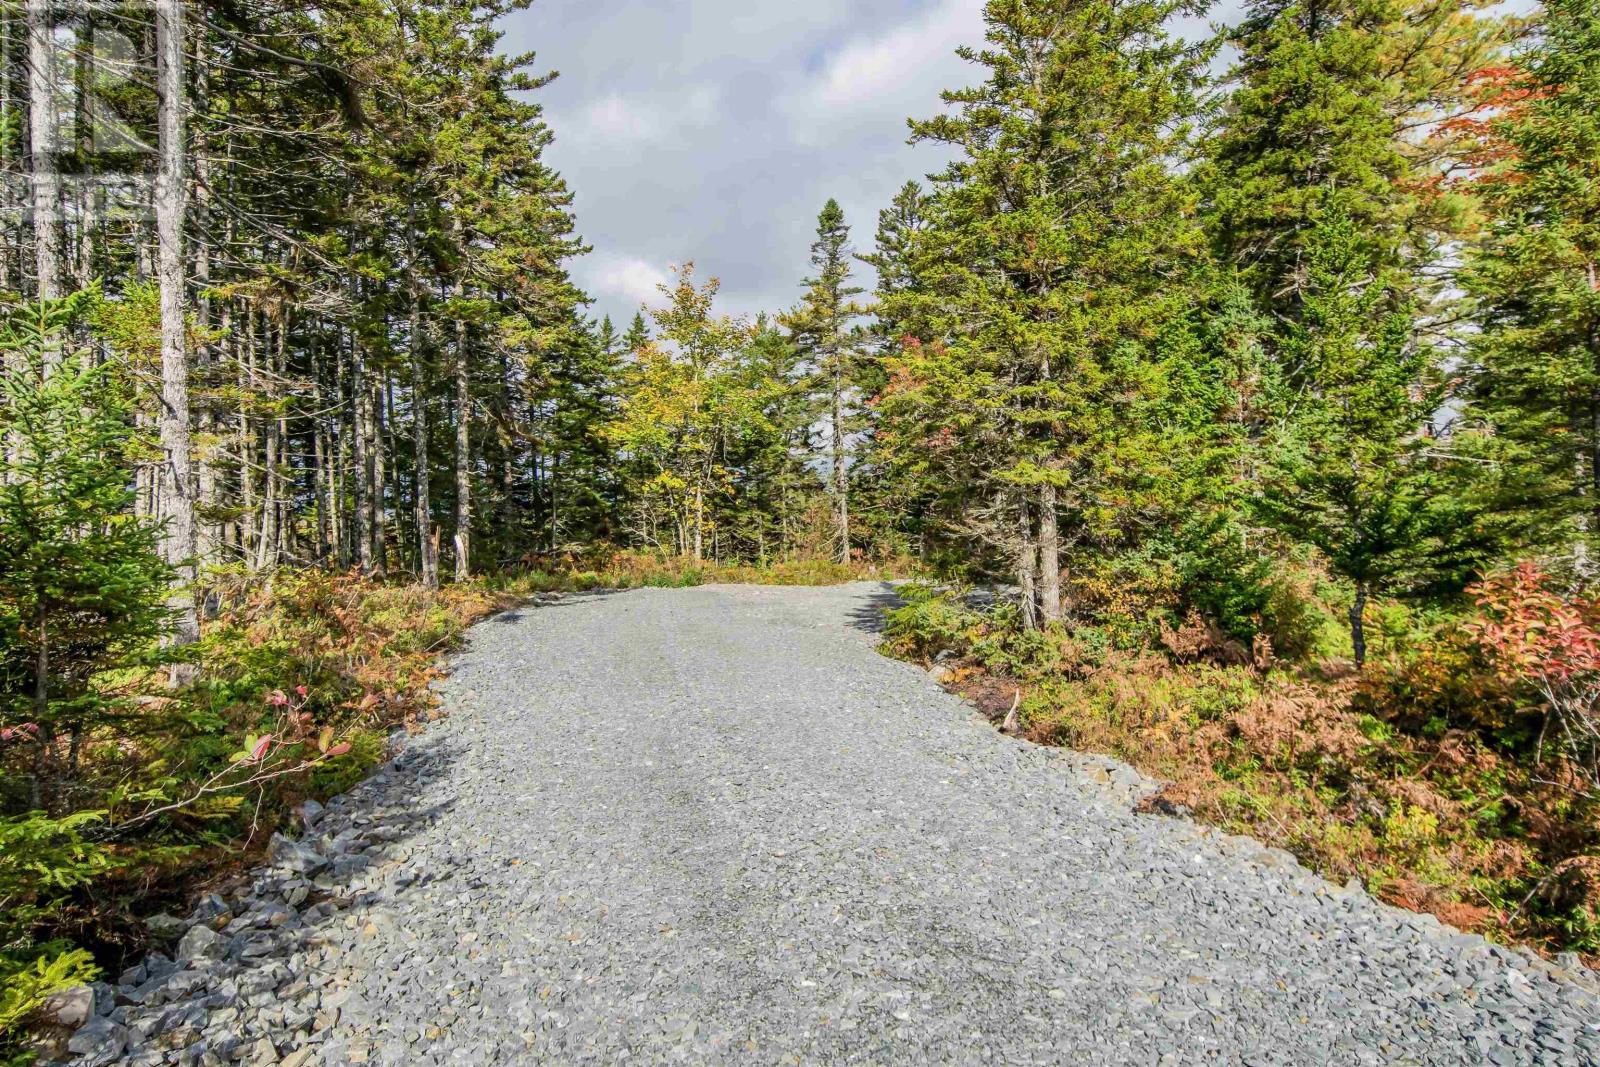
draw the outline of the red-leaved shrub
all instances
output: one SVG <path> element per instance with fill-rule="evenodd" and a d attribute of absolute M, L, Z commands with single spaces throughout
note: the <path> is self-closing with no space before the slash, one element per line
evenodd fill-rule
<path fill-rule="evenodd" d="M 1582 769 L 1591 788 L 1600 789 L 1600 598 L 1584 592 L 1566 592 L 1534 562 L 1524 561 L 1511 570 L 1488 577 L 1471 590 L 1482 615 L 1467 623 L 1467 630 L 1483 649 L 1491 666 L 1506 682 L 1531 690 L 1542 703 L 1545 717 L 1536 748 L 1535 761 L 1543 762 L 1545 746 L 1553 730 L 1566 755 Z"/>

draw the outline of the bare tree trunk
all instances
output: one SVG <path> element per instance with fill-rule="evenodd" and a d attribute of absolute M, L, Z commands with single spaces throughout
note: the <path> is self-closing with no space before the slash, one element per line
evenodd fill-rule
<path fill-rule="evenodd" d="M 1041 618 L 1044 623 L 1058 621 L 1062 616 L 1062 596 L 1060 572 L 1060 539 L 1059 534 L 1057 489 L 1054 484 L 1046 482 L 1040 488 L 1039 515 L 1038 519 L 1040 572 L 1039 597 Z"/>
<path fill-rule="evenodd" d="M 396 417 L 396 381 L 386 369 L 383 376 L 384 440 L 385 453 L 388 458 L 387 471 L 389 475 L 384 498 L 389 501 L 388 524 L 392 524 L 398 556 L 387 561 L 392 566 L 407 567 L 411 555 L 404 545 L 411 513 L 407 494 L 408 490 L 401 477 L 401 457 L 399 424 Z"/>
<path fill-rule="evenodd" d="M 193 472 L 190 435 L 183 249 L 185 202 L 183 95 L 184 26 L 181 0 L 156 0 L 158 119 L 159 162 L 155 193 L 161 323 L 162 377 L 160 439 L 164 455 L 160 503 L 163 526 L 163 558 L 176 570 L 171 602 L 175 615 L 169 643 L 183 647 L 200 637 L 194 599 L 196 541 Z M 174 684 L 188 681 L 193 671 L 173 670 Z"/>
<path fill-rule="evenodd" d="M 13 159 L 9 151 L 0 156 L 0 242 L 0 291 L 21 291 L 21 286 L 19 205 L 14 198 L 12 183 Z M 0 129 L 12 130 L 18 104 L 15 74 L 20 65 L 13 51 L 14 19 L 14 4 L 0 5 Z M 7 140 L 0 147 L 9 147 L 13 142 Z"/>
<path fill-rule="evenodd" d="M 277 419 L 268 420 L 265 429 L 263 459 L 263 492 L 259 518 L 256 525 L 259 532 L 254 569 L 261 570 L 278 563 L 278 550 L 279 532 L 277 523 L 278 509 L 278 490 L 279 436 Z"/>
<path fill-rule="evenodd" d="M 455 453 L 456 505 L 454 542 L 455 556 L 455 580 L 464 582 L 470 577 L 471 487 L 470 425 L 471 403 L 467 340 L 468 332 L 465 320 L 458 320 L 456 326 L 455 381 L 456 430 Z M 458 281 L 457 294 L 463 291 Z"/>
<path fill-rule="evenodd" d="M 429 433 L 427 411 L 427 390 L 421 348 L 421 322 L 419 293 L 414 289 L 412 294 L 410 355 L 414 477 L 414 516 L 419 545 L 419 576 L 424 587 L 431 590 L 439 586 L 437 539 L 432 523 L 430 483 Z"/>
<path fill-rule="evenodd" d="M 325 558 L 329 565 L 342 565 L 344 550 L 341 523 L 339 517 L 339 478 L 338 474 L 339 450 L 330 427 L 325 418 L 317 428 L 324 465 L 323 484 L 323 494 L 318 505 L 326 516 L 327 543 Z"/>
<path fill-rule="evenodd" d="M 550 511 L 548 519 L 549 550 L 555 552 L 559 544 L 559 512 L 560 464 L 559 455 L 551 456 L 550 477 Z"/>
<path fill-rule="evenodd" d="M 832 423 L 832 453 L 836 532 L 839 547 L 838 562 L 848 564 L 851 558 L 848 470 L 846 450 L 846 436 L 843 421 L 843 398 L 844 386 L 842 361 L 836 353 L 833 378 L 831 419 Z"/>
<path fill-rule="evenodd" d="M 1354 663 L 1358 671 L 1364 667 L 1367 651 L 1364 629 L 1364 614 L 1369 594 L 1368 588 L 1365 583 L 1358 581 L 1355 588 L 1355 598 L 1349 611 L 1348 616 L 1351 629 Z"/>
<path fill-rule="evenodd" d="M 91 94 L 96 77 L 94 41 L 94 5 L 86 5 L 80 15 L 75 37 L 74 104 L 75 149 L 79 157 L 80 167 L 73 190 L 77 216 L 73 261 L 74 285 L 78 290 L 88 289 L 95 276 L 93 250 L 96 212 L 92 196 L 93 176 L 88 167 L 92 147 Z"/>
<path fill-rule="evenodd" d="M 705 509 L 704 503 L 703 480 L 697 480 L 694 491 L 693 559 L 696 564 L 702 562 L 704 557 L 703 546 L 704 521 Z"/>
<path fill-rule="evenodd" d="M 264 483 L 260 524 L 261 533 L 255 565 L 257 569 L 264 569 L 282 562 L 283 532 L 280 481 L 280 468 L 283 448 L 286 442 L 286 420 L 281 412 L 268 420 L 265 428 Z M 280 405 L 285 377 L 287 321 L 280 321 L 276 328 L 270 372 L 270 389 L 275 408 Z"/>
<path fill-rule="evenodd" d="M 1031 511 L 1026 495 L 1018 493 L 1018 519 L 1016 561 L 1016 570 L 1023 627 L 1030 631 L 1038 629 L 1040 625 L 1038 606 L 1038 583 L 1039 547 L 1034 532 Z"/>
<path fill-rule="evenodd" d="M 200 511 L 196 551 L 202 564 L 221 561 L 224 537 L 220 522 L 215 517 L 219 502 L 218 447 L 216 443 L 221 421 L 214 395 L 217 341 L 206 336 L 196 354 L 196 366 L 199 373 L 202 402 L 196 414 L 196 424 L 204 439 L 198 456 L 197 501 Z M 201 129 L 197 130 L 193 168 L 195 177 L 192 215 L 195 220 L 194 279 L 200 294 L 195 313 L 196 325 L 203 337 L 210 331 L 213 313 L 212 298 L 205 294 L 211 279 L 211 252 L 209 232 L 211 189 L 207 142 Z M 194 36 L 196 110 L 203 113 L 209 106 L 209 82 L 203 19 L 198 22 Z"/>
<path fill-rule="evenodd" d="M 56 78 L 56 47 L 49 0 L 28 0 L 26 8 L 28 43 L 30 169 L 35 257 L 36 293 L 43 301 L 60 297 L 62 230 L 60 212 L 60 180 L 57 161 L 59 124 Z M 47 362 L 59 363 L 59 350 L 46 353 Z"/>
<path fill-rule="evenodd" d="M 352 352 L 351 397 L 353 408 L 353 430 L 352 439 L 355 485 L 355 531 L 356 560 L 363 574 L 370 574 L 373 568 L 371 516 L 371 495 L 372 468 L 369 448 L 370 396 L 361 343 L 351 331 Z"/>
<path fill-rule="evenodd" d="M 1574 570 L 1580 577 L 1589 578 L 1594 574 L 1594 564 L 1590 554 L 1591 538 L 1595 532 L 1590 521 L 1591 510 L 1598 505 L 1589 499 L 1596 478 L 1590 467 L 1593 457 L 1590 450 L 1581 446 L 1575 449 L 1573 458 L 1574 494 L 1581 500 L 1589 501 L 1577 509 L 1574 519 L 1575 535 L 1572 547 Z M 1584 415 L 1575 401 L 1570 412 L 1570 427 L 1572 440 L 1582 442 L 1585 437 Z"/>
<path fill-rule="evenodd" d="M 1600 533 L 1600 390 L 1592 390 L 1589 399 L 1590 414 L 1588 461 L 1590 479 L 1588 488 L 1590 503 L 1588 520 L 1591 525 L 1591 533 Z M 1591 370 L 1600 370 L 1600 325 L 1596 325 L 1591 332 L 1589 340 L 1590 348 Z M 1600 265 L 1591 260 L 1586 266 L 1587 281 L 1590 292 L 1600 291 Z"/>
<path fill-rule="evenodd" d="M 428 395 L 423 354 L 422 287 L 418 277 L 416 257 L 415 193 L 413 189 L 413 198 L 408 209 L 406 246 L 409 287 L 409 360 L 410 364 L 414 479 L 413 494 L 413 512 L 418 542 L 419 578 L 425 588 L 432 590 L 439 586 L 437 535 L 433 527 L 431 504 L 431 476 L 429 448 Z"/>
<path fill-rule="evenodd" d="M 256 435 L 248 410 L 248 402 L 239 406 L 238 421 L 238 455 L 240 486 L 241 522 L 240 541 L 241 559 L 248 565 L 252 565 L 257 543 L 256 534 L 255 491 Z M 241 341 L 243 358 L 240 373 L 245 397 L 253 397 L 257 390 L 257 350 L 255 332 L 256 314 L 246 306 L 244 311 Z"/>
<path fill-rule="evenodd" d="M 314 415 L 308 431 L 313 452 L 312 488 L 316 509 L 316 531 L 315 560 L 322 565 L 330 557 L 333 538 L 331 530 L 333 515 L 329 506 L 331 499 L 326 437 L 322 425 L 323 415 Z M 325 407 L 321 362 L 315 354 L 317 348 L 313 347 L 312 382 L 312 396 L 313 410 L 320 413 Z"/>
<path fill-rule="evenodd" d="M 339 404 L 339 412 L 334 418 L 336 429 L 332 430 L 332 484 L 333 504 L 329 507 L 337 543 L 337 562 L 340 569 L 347 569 L 353 561 L 353 509 L 347 509 L 344 504 L 349 498 L 348 480 L 351 466 L 350 442 L 354 435 L 350 430 L 354 420 L 350 415 L 352 403 L 346 391 L 346 357 L 351 354 L 343 343 L 336 343 L 335 348 L 335 362 L 332 381 L 332 391 Z M 351 514 L 350 522 L 345 520 L 347 512 Z"/>
<path fill-rule="evenodd" d="M 371 436 L 369 451 L 372 457 L 373 483 L 369 499 L 372 512 L 370 519 L 373 541 L 372 552 L 374 573 L 380 576 L 386 573 L 387 562 L 386 509 L 386 489 L 387 483 L 383 396 L 386 387 L 374 382 L 369 391 L 368 412 L 368 429 Z M 380 372 L 380 381 L 386 378 L 386 373 Z"/>

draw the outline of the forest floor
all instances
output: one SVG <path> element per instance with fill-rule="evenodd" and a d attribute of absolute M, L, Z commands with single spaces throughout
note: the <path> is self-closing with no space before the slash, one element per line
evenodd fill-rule
<path fill-rule="evenodd" d="M 330 804 L 298 843 L 275 841 L 274 861 L 234 898 L 204 902 L 175 952 L 125 974 L 118 1017 L 98 1019 L 80 1046 L 89 1062 L 159 1063 L 179 1048 L 246 1063 L 823 1062 L 1600 1064 L 1600 1002 L 1534 959 L 1314 877 L 1285 853 L 1178 819 L 1132 811 L 1147 785 L 1124 767 L 1007 738 L 918 669 L 874 651 L 887 586 L 859 583 L 831 588 L 724 586 L 583 594 L 499 615 L 477 627 L 441 689 L 448 712 L 375 776 Z"/>

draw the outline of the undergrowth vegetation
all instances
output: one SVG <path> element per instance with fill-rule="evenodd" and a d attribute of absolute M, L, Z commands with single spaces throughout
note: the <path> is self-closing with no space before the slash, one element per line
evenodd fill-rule
<path fill-rule="evenodd" d="M 115 970 L 148 947 L 142 916 L 164 908 L 181 909 L 196 892 L 227 878 L 260 852 L 300 802 L 345 792 L 384 758 L 391 731 L 414 728 L 435 713 L 430 684 L 442 674 L 438 656 L 456 646 L 470 624 L 540 592 L 731 582 L 822 584 L 872 576 L 875 566 L 794 562 L 763 568 L 703 564 L 631 551 L 599 550 L 528 561 L 522 570 L 435 590 L 313 570 L 254 574 L 224 569 L 208 576 L 204 599 L 211 609 L 200 643 L 185 652 L 197 672 L 193 685 L 169 689 L 167 671 L 141 655 L 101 666 L 87 683 L 103 713 L 93 726 L 70 736 L 23 722 L 0 732 L 0 1051 L 14 1041 L 50 993 Z M 34 794 L 40 765 L 53 771 Z"/>
<path fill-rule="evenodd" d="M 1593 737 L 1600 664 L 1594 657 L 1596 604 L 1565 591 L 1530 563 L 1475 586 L 1474 608 L 1447 619 L 1424 618 L 1396 605 L 1383 606 L 1375 653 L 1364 674 L 1349 669 L 1348 650 L 1320 647 L 1320 618 L 1336 616 L 1338 605 L 1318 598 L 1316 577 L 1306 574 L 1286 583 L 1305 599 L 1290 612 L 1303 654 L 1281 657 L 1270 639 L 1246 647 L 1193 611 L 1180 622 L 1103 615 L 1028 632 L 1008 603 L 984 606 L 950 588 L 912 584 L 887 620 L 888 649 L 896 655 L 942 666 L 941 677 L 998 721 L 1016 704 L 1018 731 L 1034 742 L 1114 755 L 1167 783 L 1146 805 L 1157 812 L 1189 811 L 1202 821 L 1286 848 L 1331 880 L 1358 879 L 1382 899 L 1503 940 L 1600 957 L 1600 791 L 1595 790 Z"/>

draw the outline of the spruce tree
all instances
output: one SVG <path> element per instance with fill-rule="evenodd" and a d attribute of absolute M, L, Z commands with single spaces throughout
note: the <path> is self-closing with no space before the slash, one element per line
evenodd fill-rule
<path fill-rule="evenodd" d="M 1371 597 L 1429 583 L 1439 569 L 1459 569 L 1464 531 L 1429 454 L 1428 426 L 1443 397 L 1430 386 L 1430 352 L 1419 340 L 1412 311 L 1398 294 L 1406 280 L 1384 265 L 1353 220 L 1336 215 L 1318 226 L 1308 238 L 1302 319 L 1285 335 L 1285 348 L 1306 383 L 1271 440 L 1257 505 L 1264 520 L 1290 537 L 1319 549 L 1334 573 L 1350 581 L 1354 595 L 1348 613 L 1355 663 L 1359 669 L 1366 659 L 1365 610 Z"/>
<path fill-rule="evenodd" d="M 649 328 L 641 311 L 636 313 L 622 339 L 622 350 L 626 353 L 634 353 L 648 343 L 651 337 Z"/>
<path fill-rule="evenodd" d="M 1166 34 L 1165 24 L 1188 6 L 1178 0 L 990 0 L 985 9 L 987 47 L 959 52 L 990 75 L 981 86 L 944 94 L 952 113 L 911 125 L 916 138 L 952 145 L 961 156 L 935 180 L 927 228 L 917 239 L 923 276 L 907 296 L 886 300 L 889 316 L 927 321 L 933 342 L 901 366 L 888 408 L 933 432 L 901 435 L 917 441 L 961 439 L 984 457 L 974 491 L 986 513 L 975 529 L 1009 556 L 1030 625 L 1060 617 L 1062 545 L 1112 546 L 1134 525 L 1135 490 L 1161 443 L 1147 417 L 1146 402 L 1161 387 L 1151 339 L 1184 302 L 1183 281 L 1200 246 L 1189 190 L 1174 172 L 1173 162 L 1188 156 L 1188 125 L 1206 54 Z M 956 369 L 939 377 L 960 387 L 948 418 L 924 406 L 943 399 L 922 388 L 935 357 Z"/>
<path fill-rule="evenodd" d="M 1535 43 L 1520 59 L 1522 69 L 1503 86 L 1480 153 L 1486 171 L 1480 189 L 1494 217 L 1472 255 L 1466 277 L 1480 330 L 1470 346 L 1475 369 L 1470 415 L 1488 422 L 1497 469 L 1504 473 L 1497 508 L 1515 518 L 1513 534 L 1519 541 L 1571 550 L 1581 571 L 1593 572 L 1600 535 L 1600 5 L 1593 0 L 1551 0 Z"/>
<path fill-rule="evenodd" d="M 1399 181 L 1409 171 L 1397 134 L 1396 120 L 1385 107 L 1387 84 L 1383 76 L 1383 36 L 1386 7 L 1371 0 L 1255 0 L 1230 40 L 1241 52 L 1231 75 L 1236 87 L 1225 100 L 1209 154 L 1212 224 L 1221 256 L 1242 274 L 1266 309 L 1280 318 L 1298 319 L 1301 295 L 1307 283 L 1307 244 L 1320 219 L 1337 213 L 1350 219 L 1373 255 L 1385 266 L 1399 265 L 1404 238 L 1405 195 Z"/>
<path fill-rule="evenodd" d="M 873 267 L 877 274 L 877 284 L 874 294 L 879 302 L 872 329 L 881 351 L 896 346 L 904 336 L 921 336 L 916 321 L 893 318 L 894 310 L 914 306 L 904 298 L 917 284 L 919 273 L 914 260 L 917 236 L 926 226 L 926 195 L 920 184 L 914 181 L 907 183 L 898 191 L 889 207 L 880 211 L 873 253 L 858 257 Z"/>
<path fill-rule="evenodd" d="M 864 337 L 851 323 L 864 311 L 853 299 L 865 291 L 850 284 L 849 230 L 839 203 L 831 198 L 819 214 L 815 240 L 811 247 L 811 262 L 816 274 L 805 282 L 808 288 L 802 304 L 785 320 L 816 382 L 821 413 L 828 435 L 825 453 L 830 472 L 829 485 L 832 502 L 834 552 L 839 562 L 848 563 L 851 557 L 850 460 L 848 443 L 859 422 L 856 411 L 859 393 L 856 382 Z"/>
<path fill-rule="evenodd" d="M 14 306 L 0 323 L 0 440 L 6 443 L 0 463 L 0 695 L 0 726 L 33 725 L 37 740 L 30 792 L 32 809 L 45 809 L 67 783 L 61 777 L 56 739 L 77 739 L 106 720 L 108 705 L 91 684 L 96 673 L 145 648 L 164 631 L 170 617 L 164 603 L 174 572 L 160 555 L 161 526 L 133 514 L 133 491 L 126 464 L 129 413 L 126 393 L 112 363 L 97 364 L 88 347 L 68 344 L 69 331 L 91 298 L 83 294 L 67 299 Z"/>

